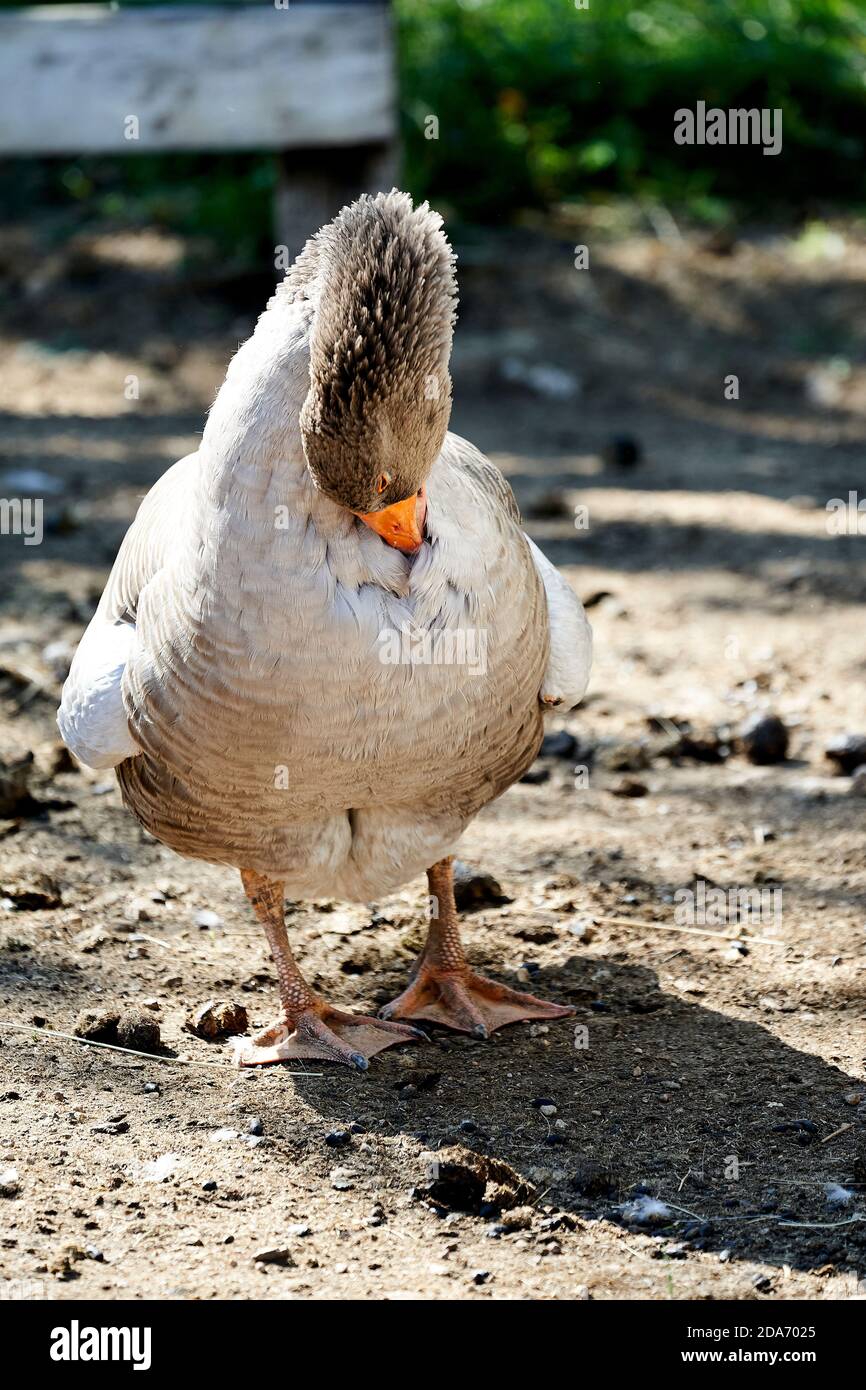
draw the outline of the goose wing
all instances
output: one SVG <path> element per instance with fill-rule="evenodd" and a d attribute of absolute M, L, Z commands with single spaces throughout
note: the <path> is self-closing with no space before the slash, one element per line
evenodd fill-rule
<path fill-rule="evenodd" d="M 545 706 L 570 709 L 579 703 L 587 688 L 592 662 L 592 632 L 581 603 L 565 578 L 529 537 L 525 536 L 537 572 L 543 584 L 547 602 L 550 648 L 549 660 L 539 697 Z M 502 517 L 520 525 L 520 512 L 511 487 L 499 468 L 465 440 L 449 434 L 455 461 L 492 498 Z"/>
<path fill-rule="evenodd" d="M 62 738 L 78 760 L 93 769 L 109 769 L 140 752 L 130 733 L 122 696 L 122 676 L 136 644 L 136 616 L 141 592 L 177 550 L 179 534 L 188 513 L 188 503 L 197 474 L 198 454 L 190 454 L 167 471 L 145 497 L 123 541 L 97 609 L 77 648 L 62 694 L 57 720 Z"/>

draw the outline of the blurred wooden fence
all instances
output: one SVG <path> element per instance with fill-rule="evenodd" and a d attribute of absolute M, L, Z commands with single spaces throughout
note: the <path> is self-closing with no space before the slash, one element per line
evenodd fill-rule
<path fill-rule="evenodd" d="M 276 211 L 278 235 L 292 250 L 351 197 L 393 181 L 396 131 L 394 67 L 389 5 L 381 0 L 280 4 L 113 9 L 106 5 L 50 6 L 0 12 L 0 151 L 1 155 L 41 156 L 267 149 L 280 152 L 281 178 Z"/>

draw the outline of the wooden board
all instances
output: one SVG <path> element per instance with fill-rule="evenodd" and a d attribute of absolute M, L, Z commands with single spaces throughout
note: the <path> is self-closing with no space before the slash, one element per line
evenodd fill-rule
<path fill-rule="evenodd" d="M 395 98 L 389 11 L 386 4 L 311 4 L 284 9 L 268 5 L 224 9 L 170 7 L 112 10 L 102 6 L 53 6 L 0 13 L 0 153 L 25 155 L 336 146 L 388 140 L 395 135 Z"/>

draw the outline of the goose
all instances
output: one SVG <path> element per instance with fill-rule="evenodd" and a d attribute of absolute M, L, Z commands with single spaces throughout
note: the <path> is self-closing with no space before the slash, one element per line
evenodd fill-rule
<path fill-rule="evenodd" d="M 240 1066 L 299 1058 L 340 1062 L 362 1070 L 381 1049 L 426 1037 L 416 1024 L 436 1023 L 480 1037 L 516 1020 L 557 1019 L 574 1011 L 489 979 L 470 968 L 460 940 L 452 858 L 461 833 L 476 814 L 519 778 L 538 755 L 546 710 L 573 708 L 585 693 L 591 661 L 590 627 L 572 588 L 523 532 L 514 496 L 501 471 L 470 443 L 448 431 L 451 403 L 450 357 L 457 302 L 455 259 L 438 214 L 396 190 L 357 199 L 309 240 L 229 366 L 196 451 L 173 465 L 146 495 L 125 538 L 62 691 L 57 723 L 68 747 L 87 768 L 115 770 L 125 805 L 152 835 L 181 855 L 235 868 L 276 963 L 280 1009 L 275 1023 L 233 1043 Z M 426 871 L 429 888 L 429 934 L 405 990 L 375 1017 L 339 1009 L 309 987 L 291 953 L 285 926 L 284 899 L 374 902 Z"/>

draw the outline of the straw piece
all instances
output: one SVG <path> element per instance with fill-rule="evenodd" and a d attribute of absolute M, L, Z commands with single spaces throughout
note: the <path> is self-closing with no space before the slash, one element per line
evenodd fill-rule
<path fill-rule="evenodd" d="M 163 1063 L 223 1068 L 237 1073 L 237 1068 L 231 1063 L 214 1061 L 206 1059 L 192 1059 L 165 1056 L 160 1054 L 139 1051 L 117 1045 L 105 1043 L 54 1030 L 0 1020 L 0 1028 L 4 1028 L 77 1043 Z M 288 1072 L 283 1075 L 308 1077 L 313 1076 L 322 1076 L 324 1073 L 302 1072 Z"/>
<path fill-rule="evenodd" d="M 587 914 L 595 922 L 623 926 L 637 930 L 651 930 L 665 932 L 683 933 L 706 938 L 731 942 L 741 941 L 745 944 L 757 943 L 777 947 L 786 947 L 786 942 L 758 936 L 748 936 L 741 933 L 733 934 L 712 931 L 696 928 L 661 923 L 643 919 L 607 916 L 594 913 Z"/>

